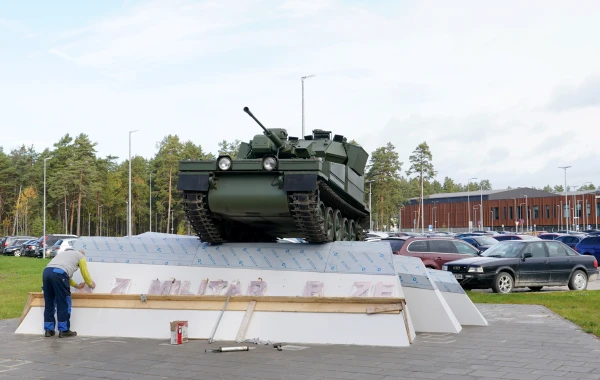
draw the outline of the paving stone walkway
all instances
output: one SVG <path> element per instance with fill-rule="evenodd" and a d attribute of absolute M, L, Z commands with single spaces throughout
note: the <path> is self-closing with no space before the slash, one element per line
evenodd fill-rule
<path fill-rule="evenodd" d="M 497 379 L 533 380 L 584 379 L 600 379 L 600 340 L 583 332 L 576 326 L 554 314 L 544 307 L 528 305 L 477 305 L 490 323 L 489 327 L 467 327 L 459 334 L 420 334 L 410 348 L 385 348 L 379 347 L 302 345 L 304 349 L 278 351 L 270 347 L 250 345 L 255 348 L 248 352 L 224 353 L 205 353 L 205 349 L 237 344 L 226 344 L 219 342 L 210 345 L 203 341 L 194 341 L 178 346 L 172 346 L 163 341 L 140 339 L 78 337 L 65 339 L 15 335 L 16 320 L 0 320 L 0 379 L 26 378 L 31 379 L 170 379 L 300 379 L 304 380 L 325 379 L 386 380 L 436 379 L 453 380 Z"/>

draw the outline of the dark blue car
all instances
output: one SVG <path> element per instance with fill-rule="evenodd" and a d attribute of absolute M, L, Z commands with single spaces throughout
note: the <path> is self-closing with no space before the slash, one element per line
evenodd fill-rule
<path fill-rule="evenodd" d="M 559 241 L 565 244 L 571 248 L 575 249 L 576 245 L 584 238 L 580 236 L 568 235 L 563 235 L 565 236 L 560 236 L 553 240 Z"/>
<path fill-rule="evenodd" d="M 574 249 L 579 253 L 583 255 L 592 255 L 598 260 L 600 260 L 600 236 L 589 236 L 584 238 L 576 245 Z"/>

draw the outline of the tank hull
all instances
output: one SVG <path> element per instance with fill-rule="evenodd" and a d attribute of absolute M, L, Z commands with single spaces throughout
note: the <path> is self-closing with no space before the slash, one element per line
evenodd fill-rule
<path fill-rule="evenodd" d="M 346 166 L 317 160 L 292 160 L 280 160 L 278 170 L 269 172 L 262 169 L 260 160 L 234 160 L 231 169 L 226 171 L 217 170 L 215 161 L 188 161 L 180 163 L 178 189 L 183 191 L 186 216 L 201 240 L 214 243 L 244 241 L 273 241 L 279 238 L 294 237 L 317 243 L 344 240 L 363 240 L 368 225 L 369 211 L 364 204 L 362 177 L 355 176 L 358 181 L 352 181 L 352 174 L 348 175 Z"/>

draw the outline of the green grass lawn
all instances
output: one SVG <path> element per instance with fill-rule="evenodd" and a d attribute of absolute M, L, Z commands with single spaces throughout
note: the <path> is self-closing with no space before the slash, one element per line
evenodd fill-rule
<path fill-rule="evenodd" d="M 472 292 L 466 292 L 475 303 L 509 304 L 532 304 L 543 305 L 556 313 L 580 326 L 587 332 L 600 337 L 600 312 L 597 311 L 600 304 L 600 291 L 594 291 L 570 292 L 537 293 L 537 292 L 519 293 L 504 295 L 490 293 Z M 29 292 L 41 292 L 42 272 L 49 260 L 24 257 L 10 257 L 0 256 L 0 319 L 19 318 L 22 312 Z"/>
<path fill-rule="evenodd" d="M 13 257 L 0 255 L 0 319 L 18 318 L 21 314 L 28 297 L 28 292 L 41 292 L 42 278 L 42 273 L 49 260 L 27 257 Z"/>
<path fill-rule="evenodd" d="M 597 306 L 600 305 L 600 290 L 584 291 L 577 292 L 573 291 L 563 292 L 541 293 L 534 292 L 506 294 L 506 295 L 490 293 L 472 292 L 466 292 L 474 303 L 507 304 L 533 304 L 542 305 L 570 321 L 578 325 L 585 331 L 600 337 L 600 313 Z"/>

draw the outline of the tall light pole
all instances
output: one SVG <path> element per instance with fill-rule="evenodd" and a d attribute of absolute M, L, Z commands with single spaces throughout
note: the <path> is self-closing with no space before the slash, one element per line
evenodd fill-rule
<path fill-rule="evenodd" d="M 151 208 L 152 201 L 152 173 L 150 170 L 150 175 L 149 194 L 149 231 L 152 232 L 152 225 L 151 221 L 152 207 Z"/>
<path fill-rule="evenodd" d="M 586 218 L 587 216 L 587 204 L 585 201 L 585 194 L 586 193 L 582 192 L 582 210 L 583 215 L 582 230 L 588 229 L 587 228 Z M 583 187 L 588 184 L 590 184 L 593 182 L 584 182 L 581 187 L 582 191 L 586 191 L 582 189 L 584 188 Z"/>
<path fill-rule="evenodd" d="M 519 202 L 520 219 L 522 219 L 522 205 L 524 205 L 527 203 L 522 202 L 520 204 Z M 521 222 L 522 233 L 524 229 L 524 228 L 523 224 Z"/>
<path fill-rule="evenodd" d="M 598 201 L 596 201 L 595 205 L 594 203 L 594 208 L 596 211 L 597 212 L 593 215 L 596 215 L 596 231 L 598 228 Z M 600 195 L 597 195 L 593 198 L 596 199 L 600 199 Z"/>
<path fill-rule="evenodd" d="M 471 180 L 475 180 L 478 178 L 470 178 L 468 181 L 467 185 L 468 195 L 468 203 L 467 207 L 468 221 L 468 231 L 471 232 L 471 225 L 470 208 L 470 199 L 469 201 L 470 195 L 470 187 L 469 189 L 470 182 Z"/>
<path fill-rule="evenodd" d="M 483 206 L 482 189 L 482 184 L 480 181 L 480 215 L 481 229 L 483 230 L 484 223 L 483 214 Z"/>
<path fill-rule="evenodd" d="M 369 228 L 369 232 L 372 232 L 372 202 L 371 204 L 372 198 L 372 185 L 371 185 L 374 180 L 367 181 L 368 184 L 369 182 L 369 205 L 370 217 L 369 222 L 370 220 Z"/>
<path fill-rule="evenodd" d="M 528 197 L 529 196 L 525 195 L 524 196 L 526 200 L 525 204 L 526 206 L 526 216 L 527 230 L 529 233 L 529 216 L 528 203 Z"/>
<path fill-rule="evenodd" d="M 567 169 L 571 167 L 572 166 L 562 166 L 564 167 L 559 167 L 559 168 L 564 170 L 565 186 L 565 208 L 566 206 L 568 211 L 568 200 L 567 195 L 568 191 L 567 184 Z M 568 223 L 568 219 L 566 224 L 565 222 L 566 228 L 566 232 L 568 235 L 569 230 Z M 567 213 L 564 213 L 566 220 L 566 217 Z"/>
<path fill-rule="evenodd" d="M 131 134 L 140 130 L 131 130 L 133 131 L 129 131 L 129 189 L 128 200 L 127 225 L 128 231 L 127 235 L 131 237 L 131 182 Z"/>
<path fill-rule="evenodd" d="M 399 219 L 398 232 L 400 232 L 402 228 L 402 210 L 406 209 L 405 208 L 404 206 L 400 206 L 399 211 Z"/>
<path fill-rule="evenodd" d="M 43 210 L 43 242 L 42 246 L 43 250 L 43 257 L 45 260 L 46 256 L 46 163 L 48 159 L 52 158 L 52 156 L 51 156 L 44 159 L 44 189 Z"/>
<path fill-rule="evenodd" d="M 309 78 L 317 76 L 315 75 L 307 75 L 309 76 L 305 76 L 301 77 L 302 89 L 302 134 L 301 138 L 304 138 L 305 134 L 305 125 L 304 106 L 304 81 Z"/>

